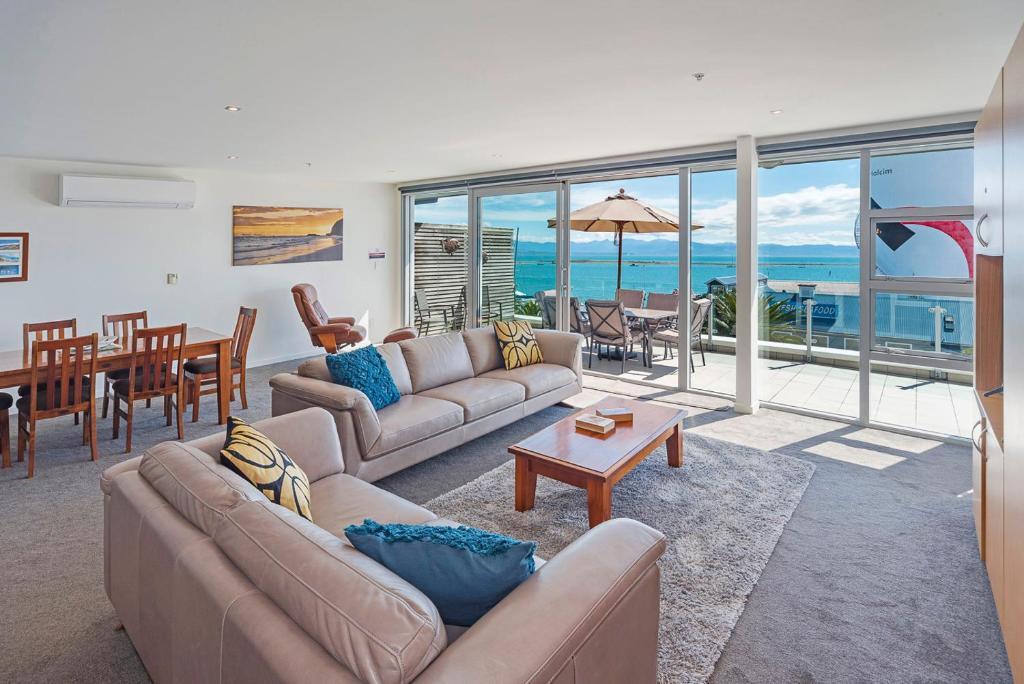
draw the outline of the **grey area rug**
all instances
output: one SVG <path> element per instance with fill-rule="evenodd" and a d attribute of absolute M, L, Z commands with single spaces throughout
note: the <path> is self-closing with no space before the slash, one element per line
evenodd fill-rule
<path fill-rule="evenodd" d="M 692 435 L 686 435 L 684 468 L 669 469 L 664 447 L 660 447 L 617 484 L 613 492 L 613 516 L 637 519 L 665 533 L 669 545 L 661 561 L 661 619 L 659 641 L 659 680 L 666 682 L 704 682 L 709 678 L 750 594 L 813 474 L 814 465 L 795 458 Z M 476 479 L 425 504 L 430 510 L 463 524 L 498 531 L 517 538 L 536 541 L 540 557 L 550 558 L 588 530 L 586 491 L 539 477 L 535 509 L 524 513 L 514 511 L 514 463 L 509 461 Z"/>

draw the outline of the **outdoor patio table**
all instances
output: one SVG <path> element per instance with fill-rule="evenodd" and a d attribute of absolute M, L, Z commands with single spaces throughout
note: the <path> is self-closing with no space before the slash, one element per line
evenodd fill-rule
<path fill-rule="evenodd" d="M 678 317 L 678 311 L 674 310 L 639 308 L 633 308 L 625 309 L 625 316 L 630 319 L 642 321 L 644 328 L 644 332 L 647 339 L 647 348 L 651 350 L 653 341 L 651 337 L 652 331 L 656 329 L 662 322 Z M 649 354 L 644 360 L 645 367 L 653 367 L 653 354 Z"/>

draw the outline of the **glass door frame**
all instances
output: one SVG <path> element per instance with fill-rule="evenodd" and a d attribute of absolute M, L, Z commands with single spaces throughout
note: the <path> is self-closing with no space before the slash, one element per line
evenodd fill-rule
<path fill-rule="evenodd" d="M 555 192 L 557 225 L 555 231 L 556 256 L 556 330 L 568 330 L 568 269 L 564 261 L 568 254 L 567 245 L 568 208 L 566 197 L 565 183 L 560 181 L 469 187 L 468 205 L 469 209 L 469 274 L 466 300 L 467 312 L 467 327 L 480 327 L 483 316 L 482 305 L 483 263 L 482 200 L 489 197 Z"/>

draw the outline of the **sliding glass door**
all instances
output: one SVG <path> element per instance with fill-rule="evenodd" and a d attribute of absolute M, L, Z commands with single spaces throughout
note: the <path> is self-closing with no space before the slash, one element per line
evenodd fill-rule
<path fill-rule="evenodd" d="M 471 225 L 475 238 L 473 260 L 476 275 L 475 286 L 468 299 L 472 325 L 487 325 L 495 321 L 525 320 L 537 328 L 558 328 L 560 299 L 558 295 L 559 286 L 558 251 L 558 209 L 560 190 L 558 184 L 543 184 L 512 188 L 485 188 L 471 191 Z"/>
<path fill-rule="evenodd" d="M 407 269 L 409 274 L 406 306 L 409 320 L 420 336 L 440 334 L 463 328 L 466 316 L 465 297 L 470 278 L 470 240 L 468 214 L 468 196 L 465 192 L 458 194 L 406 198 L 406 205 L 410 220 L 407 229 Z"/>
<path fill-rule="evenodd" d="M 961 137 L 897 147 L 862 146 L 822 151 L 766 154 L 759 159 L 756 236 L 751 263 L 739 263 L 740 248 L 755 234 L 737 230 L 737 204 L 755 186 L 740 188 L 736 170 L 726 161 L 623 174 L 477 187 L 437 195 L 405 195 L 408 318 L 426 335 L 499 321 L 524 319 L 536 327 L 569 330 L 585 335 L 584 369 L 608 378 L 725 395 L 753 386 L 763 404 L 918 432 L 966 436 L 977 415 L 971 392 L 974 355 L 972 156 L 971 140 Z M 737 357 L 752 341 L 738 338 L 737 273 L 756 273 L 757 359 Z M 618 300 L 626 311 L 626 322 L 594 344 L 594 324 L 604 325 Z"/>

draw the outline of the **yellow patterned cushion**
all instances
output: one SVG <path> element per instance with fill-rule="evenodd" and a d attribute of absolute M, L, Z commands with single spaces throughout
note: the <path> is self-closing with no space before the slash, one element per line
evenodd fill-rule
<path fill-rule="evenodd" d="M 543 362 L 542 353 L 529 323 L 524 321 L 494 321 L 493 325 L 501 351 L 505 368 L 509 370 Z"/>
<path fill-rule="evenodd" d="M 312 521 L 310 509 L 310 483 L 304 471 L 267 437 L 241 419 L 231 416 L 228 421 L 227 438 L 220 455 L 221 463 L 243 477 L 259 490 L 271 501 L 287 508 L 307 519 Z"/>

